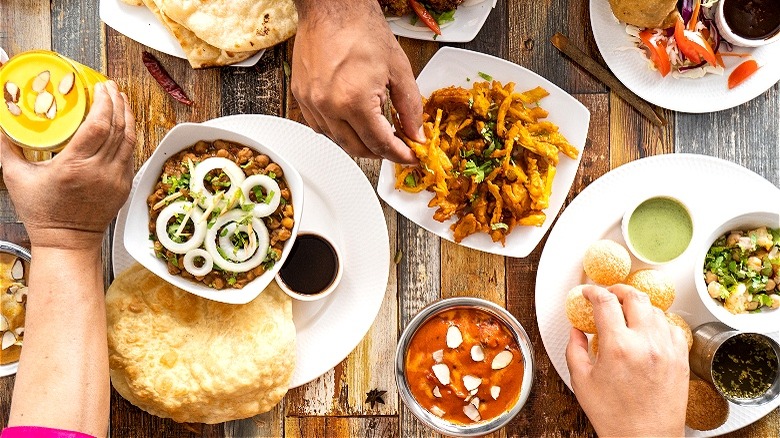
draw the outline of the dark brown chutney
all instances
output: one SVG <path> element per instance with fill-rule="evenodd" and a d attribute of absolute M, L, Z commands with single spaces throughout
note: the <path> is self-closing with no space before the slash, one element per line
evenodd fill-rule
<path fill-rule="evenodd" d="M 720 0 L 724 2 L 723 7 L 724 18 L 730 29 L 736 34 L 744 38 L 754 40 L 766 39 L 771 37 L 780 32 L 780 0 Z"/>
<path fill-rule="evenodd" d="M 275 261 L 281 257 L 284 243 L 290 238 L 294 223 L 294 214 L 290 190 L 284 178 L 283 170 L 265 154 L 260 153 L 240 144 L 222 140 L 216 140 L 212 142 L 201 141 L 169 158 L 164 164 L 162 172 L 153 192 L 147 199 L 150 214 L 149 229 L 156 256 L 166 262 L 169 273 L 202 283 L 216 289 L 234 288 L 240 289 L 272 267 Z M 233 161 L 241 168 L 246 176 L 261 174 L 272 177 L 278 184 L 281 192 L 281 202 L 276 211 L 267 217 L 262 218 L 269 232 L 270 242 L 269 254 L 265 262 L 251 270 L 241 273 L 228 272 L 220 269 L 216 266 L 205 276 L 195 277 L 184 269 L 184 254 L 176 254 L 164 248 L 156 236 L 156 219 L 163 208 L 153 209 L 154 206 L 180 191 L 182 195 L 170 201 L 195 201 L 189 192 L 190 173 L 188 160 L 195 164 L 212 157 L 222 157 Z M 213 193 L 230 187 L 230 180 L 220 169 L 208 173 L 204 183 L 205 187 Z M 249 197 L 253 202 L 257 201 L 254 193 L 249 193 Z M 185 228 L 186 233 L 192 228 Z"/>
<path fill-rule="evenodd" d="M 735 336 L 724 342 L 714 355 L 712 369 L 713 383 L 720 389 L 722 393 L 730 397 L 740 399 L 753 399 L 759 397 L 768 391 L 777 377 L 779 364 L 776 352 L 766 339 L 756 334 L 744 333 Z"/>

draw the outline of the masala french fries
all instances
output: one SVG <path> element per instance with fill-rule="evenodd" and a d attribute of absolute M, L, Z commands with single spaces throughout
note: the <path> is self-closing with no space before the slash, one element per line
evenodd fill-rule
<path fill-rule="evenodd" d="M 516 92 L 514 82 L 503 85 L 498 81 L 474 83 L 473 88 L 449 87 L 437 90 L 424 103 L 423 125 L 428 142 L 420 144 L 404 136 L 401 129 L 395 130 L 419 159 L 419 164 L 412 166 L 396 165 L 396 188 L 409 192 L 431 191 L 435 195 L 427 205 L 438 208 L 432 217 L 441 223 L 455 215 L 459 219 L 451 226 L 456 243 L 476 232 L 487 232 L 494 242 L 505 244 L 506 236 L 517 226 L 541 226 L 547 218 L 543 210 L 548 207 L 560 152 L 573 160 L 580 153 L 559 131 L 555 124 L 541 120 L 549 114 L 537 103 L 549 94 L 541 86 L 524 92 Z M 396 126 L 401 125 L 396 115 Z"/>

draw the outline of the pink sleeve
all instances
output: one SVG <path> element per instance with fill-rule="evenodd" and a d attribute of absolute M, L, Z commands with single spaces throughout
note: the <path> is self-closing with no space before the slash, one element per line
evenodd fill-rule
<path fill-rule="evenodd" d="M 93 436 L 77 432 L 33 426 L 18 426 L 4 429 L 0 435 L 0 438 L 95 438 Z"/>

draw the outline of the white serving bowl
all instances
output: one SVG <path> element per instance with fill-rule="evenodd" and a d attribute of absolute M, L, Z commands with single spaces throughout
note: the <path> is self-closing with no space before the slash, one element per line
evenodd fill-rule
<path fill-rule="evenodd" d="M 758 47 L 774 43 L 780 40 L 780 32 L 777 32 L 762 39 L 748 39 L 734 33 L 726 21 L 724 13 L 724 8 L 725 0 L 721 0 L 718 4 L 715 19 L 718 29 L 722 38 L 735 45 L 743 47 Z"/>
<path fill-rule="evenodd" d="M 259 295 L 274 278 L 290 252 L 298 232 L 303 206 L 303 182 L 298 172 L 280 155 L 272 149 L 249 138 L 231 131 L 195 123 L 184 123 L 176 126 L 165 136 L 149 159 L 141 174 L 137 176 L 138 185 L 130 201 L 128 215 L 123 239 L 126 250 L 138 262 L 164 280 L 181 289 L 210 300 L 233 304 L 246 304 Z M 281 257 L 272 268 L 248 283 L 241 289 L 228 288 L 220 290 L 210 288 L 205 285 L 168 272 L 166 263 L 155 256 L 152 242 L 149 238 L 149 213 L 146 200 L 156 186 L 164 164 L 170 157 L 202 140 L 211 141 L 220 139 L 237 143 L 267 155 L 283 169 L 285 179 L 291 192 L 294 215 L 294 224 L 291 237 L 284 245 Z"/>
<path fill-rule="evenodd" d="M 695 223 L 689 207 L 682 201 L 676 197 L 666 194 L 659 193 L 649 196 L 639 197 L 637 201 L 630 205 L 624 214 L 621 223 L 621 231 L 625 244 L 631 254 L 639 260 L 649 265 L 658 266 L 667 264 L 679 259 L 684 254 L 689 250 L 695 231 Z M 637 208 L 647 201 L 658 198 L 671 200 L 679 205 L 684 209 L 691 221 L 692 231 L 691 240 L 683 251 L 677 256 L 671 260 L 659 262 L 649 259 L 641 254 L 634 246 L 630 238 L 628 228 L 630 220 Z"/>
<path fill-rule="evenodd" d="M 780 331 L 780 309 L 769 309 L 765 308 L 759 313 L 732 314 L 717 300 L 710 297 L 704 277 L 703 269 L 706 255 L 714 241 L 726 233 L 733 230 L 747 230 L 765 226 L 769 228 L 780 228 L 780 214 L 768 212 L 753 212 L 736 216 L 726 221 L 712 232 L 709 237 L 700 242 L 702 246 L 698 248 L 693 271 L 695 286 L 700 298 L 711 314 L 721 322 L 733 328 L 741 331 L 761 333 L 771 333 Z"/>

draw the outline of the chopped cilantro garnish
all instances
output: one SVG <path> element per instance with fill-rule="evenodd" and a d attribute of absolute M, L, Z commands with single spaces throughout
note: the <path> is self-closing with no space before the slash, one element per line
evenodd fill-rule
<path fill-rule="evenodd" d="M 409 173 L 404 179 L 404 184 L 408 187 L 415 187 L 417 186 L 417 182 L 415 177 L 413 173 Z"/>
<path fill-rule="evenodd" d="M 267 175 L 268 176 L 273 179 L 276 179 L 277 177 L 275 173 L 276 172 L 269 171 Z"/>
<path fill-rule="evenodd" d="M 469 160 L 466 164 L 462 175 L 469 176 L 474 176 L 474 181 L 478 183 L 484 181 L 485 177 L 494 169 L 494 164 L 491 159 L 478 166 L 473 160 Z"/>

